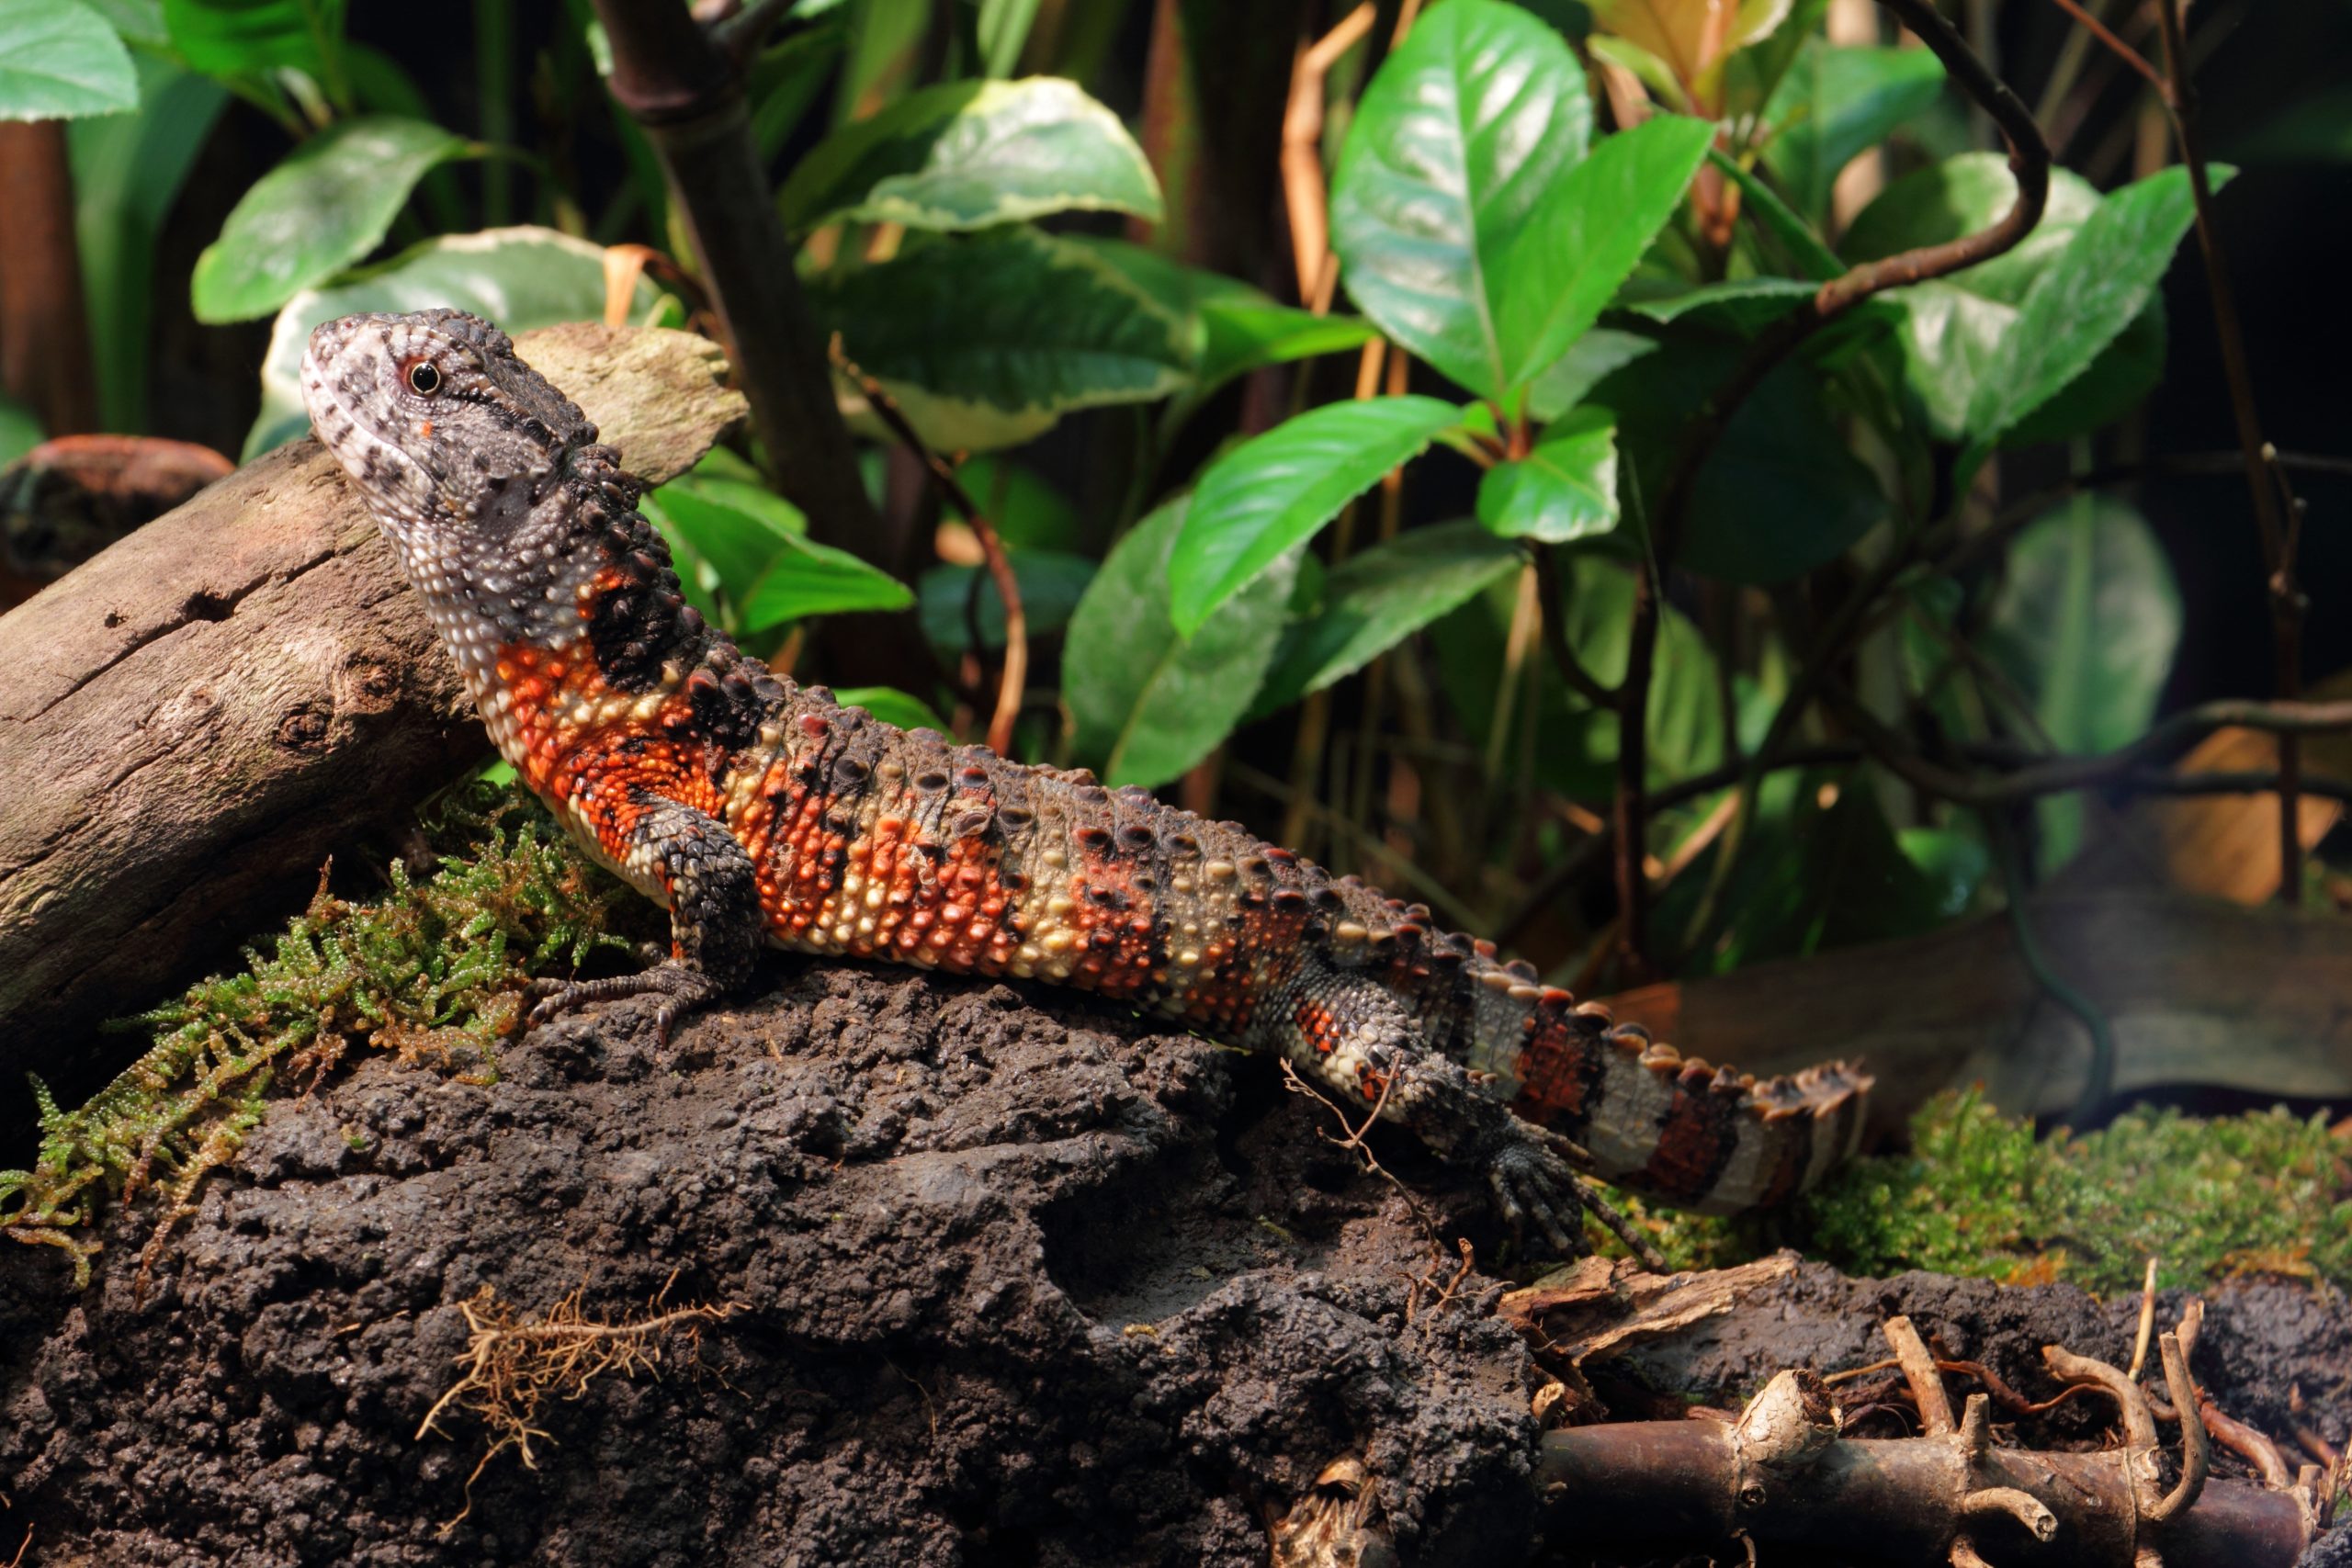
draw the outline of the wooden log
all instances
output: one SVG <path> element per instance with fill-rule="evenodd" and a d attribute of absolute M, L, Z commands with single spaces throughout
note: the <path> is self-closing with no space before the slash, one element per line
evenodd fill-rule
<path fill-rule="evenodd" d="M 0 1144 L 13 1151 L 28 1106 L 24 1073 L 57 1078 L 61 1092 L 95 1086 L 141 1047 L 135 1039 L 101 1051 L 87 1032 L 99 1020 L 141 1009 L 300 905 L 331 852 L 372 829 L 398 831 L 418 801 L 488 755 L 457 676 L 369 515 L 316 441 L 305 438 L 247 465 L 0 616 Z M 571 324 L 524 335 L 519 352 L 584 408 L 631 471 L 655 483 L 685 469 L 745 415 L 716 345 L 685 333 Z"/>
<path fill-rule="evenodd" d="M 1905 939 L 1757 964 L 1720 977 L 1646 987 L 1606 998 L 1618 1019 L 1640 1022 L 1690 1052 L 1759 1072 L 1790 1071 L 1826 1055 L 1860 1056 L 1879 1080 L 1870 1106 L 1873 1134 L 1894 1134 L 1928 1095 L 1944 1087 L 1981 1083 L 1995 1104 L 2012 1113 L 2065 1111 L 2079 1099 L 2090 1055 L 2081 1023 L 2044 994 L 2018 951 L 2009 919 L 1997 915 Z M 2118 1040 L 2115 1088 L 2121 1094 L 2165 1085 L 2210 1084 L 2254 1095 L 2324 1099 L 2352 1095 L 2352 1019 L 2338 999 L 2352 992 L 2352 928 L 2338 918 L 2174 893 L 2049 891 L 2032 898 L 2032 918 L 2045 961 L 2107 1016 Z"/>

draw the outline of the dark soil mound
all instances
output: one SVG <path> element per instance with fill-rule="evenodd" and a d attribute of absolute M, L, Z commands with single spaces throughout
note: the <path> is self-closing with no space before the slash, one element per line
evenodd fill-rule
<path fill-rule="evenodd" d="M 76 1292 L 56 1258 L 23 1247 L 0 1254 L 0 1553 L 33 1526 L 28 1565 L 364 1564 L 1265 1563 L 1269 1524 L 1310 1493 L 1326 1463 L 1353 1456 L 1373 1480 L 1374 1517 L 1408 1562 L 1509 1564 L 1543 1549 L 1529 1475 L 1540 1374 L 1477 1273 L 1442 1301 L 1464 1235 L 1488 1259 L 1498 1244 L 1478 1190 L 1382 1130 L 1372 1147 L 1416 1199 L 1336 1145 L 1330 1109 L 1286 1091 L 1270 1064 L 1075 998 L 1033 998 L 1003 986 L 846 966 L 793 965 L 774 995 L 688 1025 L 672 1066 L 656 1064 L 645 1010 L 628 1003 L 563 1021 L 507 1048 L 489 1088 L 377 1058 L 273 1111 L 171 1246 L 142 1301 L 131 1284 L 152 1209 L 116 1221 L 97 1285 Z M 1781 1364 L 1849 1364 L 1882 1355 L 1874 1325 L 1892 1310 L 2021 1382 L 2048 1339 L 2109 1358 L 2126 1354 L 2130 1305 L 1927 1277 L 1850 1282 L 1808 1266 L 1774 1309 L 1712 1321 L 1620 1358 L 1609 1376 L 1620 1416 L 1645 1416 L 1643 1385 L 1736 1401 Z M 591 1323 L 706 1303 L 741 1303 L 727 1320 L 652 1336 L 659 1372 L 610 1373 L 537 1408 L 530 1470 L 511 1447 L 466 1484 L 496 1433 L 455 1411 L 420 1439 L 419 1423 L 453 1384 L 481 1290 L 532 1320 L 572 1296 Z M 2214 1303 L 2208 1381 L 2245 1377 L 2238 1415 L 2261 1418 L 2298 1375 L 2340 1428 L 2349 1348 L 2344 1313 L 2283 1289 Z"/>

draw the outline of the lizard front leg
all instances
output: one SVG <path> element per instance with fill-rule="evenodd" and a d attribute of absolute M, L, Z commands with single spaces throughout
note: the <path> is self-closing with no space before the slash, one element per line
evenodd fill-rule
<path fill-rule="evenodd" d="M 637 787 L 607 817 L 618 829 L 624 867 L 639 880 L 650 880 L 662 889 L 671 910 L 673 935 L 671 958 L 639 974 L 564 984 L 538 1002 L 528 1019 L 534 1026 L 585 1004 L 648 994 L 662 998 L 655 1015 L 657 1041 L 665 1051 L 677 1019 L 741 986 L 750 977 L 764 933 L 752 863 L 725 825 L 704 811 Z"/>

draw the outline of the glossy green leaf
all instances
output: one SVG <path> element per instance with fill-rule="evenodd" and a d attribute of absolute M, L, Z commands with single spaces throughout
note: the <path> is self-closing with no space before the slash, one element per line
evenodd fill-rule
<path fill-rule="evenodd" d="M 80 0 L 0 0 L 0 120 L 32 120 L 111 114 L 137 107 L 138 85 L 131 61 L 120 37 L 103 17 Z"/>
<path fill-rule="evenodd" d="M 950 727 L 925 701 L 897 688 L 883 686 L 841 688 L 835 692 L 836 701 L 845 707 L 861 707 L 883 722 L 903 729 L 926 728 L 947 734 Z"/>
<path fill-rule="evenodd" d="M 1897 334 L 1906 381 L 1932 435 L 1944 442 L 1964 440 L 1975 393 L 2018 324 L 2018 306 L 2034 281 L 2066 247 L 2101 200 L 2095 188 L 2069 171 L 2054 168 L 2043 220 L 2021 245 L 1990 262 L 1897 291 L 1874 302 L 1904 312 Z M 2003 158 L 1973 152 L 1944 161 L 1897 181 L 1860 214 L 1845 239 L 1846 254 L 1854 262 L 1874 260 L 1905 249 L 1941 243 L 1991 225 L 2013 204 L 2016 186 Z M 2046 407 L 2018 439 L 2052 439 L 2090 429 L 2136 402 L 2154 383 L 2146 350 L 2163 341 L 2162 301 L 2154 299 L 2084 377 L 2082 412 L 2094 419 L 2072 418 L 2074 398 Z"/>
<path fill-rule="evenodd" d="M 1785 268 L 1801 272 L 1821 282 L 1838 276 L 1847 269 L 1812 227 L 1766 182 L 1717 147 L 1709 149 L 1708 163 L 1740 190 L 1747 212 L 1770 236 L 1785 254 Z"/>
<path fill-rule="evenodd" d="M 299 292 L 363 256 L 381 241 L 418 180 L 438 164 L 469 154 L 469 143 L 430 123 L 389 117 L 371 117 L 341 124 L 305 143 L 246 191 L 197 263 L 191 289 L 195 313 L 203 322 L 220 323 L 268 314 Z"/>
<path fill-rule="evenodd" d="M 1016 82 L 967 80 L 922 89 L 834 133 L 799 162 L 777 198 L 787 227 L 799 233 L 840 219 L 888 221 L 930 231 L 980 228 L 1070 209 L 1123 211 L 1157 221 L 1162 213 L 1158 184 L 1142 152 L 1117 117 L 1069 80 L 1038 76 Z"/>
<path fill-rule="evenodd" d="M 1074 408 L 1155 400 L 1186 385 L 1198 356 L 1199 328 L 1171 313 L 1120 272 L 1087 249 L 1021 224 L 916 244 L 890 262 L 815 280 L 810 296 L 821 321 L 842 334 L 847 354 L 888 388 L 934 450 L 981 450 L 1013 445 L 1040 434 Z"/>
<path fill-rule="evenodd" d="M 1501 0 L 1447 0 L 1426 13 L 1366 87 L 1333 176 L 1330 203 L 1332 240 L 1350 297 L 1399 344 L 1466 388 L 1499 399 L 1513 358 L 1498 326 L 1503 254 L 1557 175 L 1584 157 L 1592 116 L 1582 71 L 1563 39 L 1532 15 Z"/>
<path fill-rule="evenodd" d="M 992 575 L 985 568 L 957 564 L 935 566 L 923 573 L 917 586 L 920 615 L 926 637 L 936 647 L 957 654 L 972 647 L 967 605 L 978 623 L 980 647 L 990 651 L 1006 646 L 1006 623 L 1003 605 Z M 1053 550 L 1009 549 L 1008 554 L 1022 599 L 1027 634 L 1032 639 L 1063 631 L 1097 571 L 1099 563 L 1088 557 Z"/>
<path fill-rule="evenodd" d="M 750 632 L 741 612 L 750 593 L 797 538 L 806 536 L 806 523 L 795 507 L 760 487 L 739 480 L 701 479 L 690 473 L 646 493 L 639 506 L 646 515 L 708 568 L 731 613 L 722 613 L 718 622 L 731 632 Z"/>
<path fill-rule="evenodd" d="M 1513 391 L 1553 364 L 1598 318 L 1680 202 L 1715 133 L 1713 125 L 1695 119 L 1660 114 L 1631 130 L 1609 137 L 1544 191 L 1503 254 L 1498 275 L 1496 307 L 1502 384 Z"/>
<path fill-rule="evenodd" d="M 1009 76 L 1016 67 L 1038 10 L 1040 0 L 980 0 L 976 30 L 985 74 L 999 78 Z"/>
<path fill-rule="evenodd" d="M 135 433 L 148 429 L 147 381 L 157 238 L 195 161 L 229 96 L 220 85 L 144 53 L 135 61 L 140 79 L 140 106 L 133 113 L 76 120 L 67 128 L 68 148 L 74 186 L 76 231 L 89 317 L 92 359 L 97 380 L 101 427 L 112 432 Z"/>
<path fill-rule="evenodd" d="M 792 621 L 822 615 L 907 609 L 915 603 L 911 589 L 846 551 L 787 535 L 775 560 L 742 598 L 740 615 L 745 633 L 756 633 Z"/>
<path fill-rule="evenodd" d="M 1695 480 L 1679 563 L 1703 575 L 1761 586 L 1788 581 L 1836 558 L 1886 515 L 1887 504 L 1875 475 L 1856 458 L 1827 406 L 1820 378 L 1808 365 L 1792 362 L 1769 376 L 1735 415 Z M 1730 376 L 1745 349 L 1728 338 L 1675 338 L 1601 381 L 1589 395 L 1591 401 L 1618 414 L 1620 452 L 1633 462 L 1642 496 L 1656 505 L 1679 457 L 1690 412 Z"/>
<path fill-rule="evenodd" d="M 1187 637 L 1196 633 L 1222 604 L 1313 536 L 1351 501 L 1388 471 L 1425 450 L 1433 438 L 1461 419 L 1460 409 L 1433 398 L 1407 396 L 1329 404 L 1300 415 L 1224 453 L 1203 475 L 1169 562 L 1174 623 Z"/>
<path fill-rule="evenodd" d="M 1110 264 L 1180 319 L 1199 322 L 1200 348 L 1190 395 L 1197 400 L 1234 377 L 1264 366 L 1360 347 L 1378 334 L 1360 318 L 1323 315 L 1281 304 L 1259 289 L 1230 276 L 1182 264 L 1159 252 L 1130 243 L 1091 236 L 1066 236 L 1063 243 L 1080 246 Z"/>
<path fill-rule="evenodd" d="M 311 330 L 322 321 L 360 311 L 406 311 L 447 306 L 480 314 L 512 333 L 565 321 L 603 319 L 605 286 L 601 248 L 552 230 L 525 226 L 429 240 L 347 281 L 299 294 L 277 313 L 262 368 L 262 407 L 242 454 L 246 460 L 307 432 L 309 422 L 300 394 L 300 362 Z M 661 310 L 664 296 L 641 278 L 632 299 L 630 321 L 646 323 Z"/>
<path fill-rule="evenodd" d="M 1526 457 L 1497 465 L 1483 476 L 1477 497 L 1477 521 L 1493 535 L 1508 538 L 1526 537 L 1557 545 L 1608 532 L 1618 523 L 1617 456 L 1614 421 L 1605 409 L 1579 409 L 1551 425 Z"/>
<path fill-rule="evenodd" d="M 2183 621 L 2179 592 L 2165 555 L 2144 519 L 2129 504 L 2109 495 L 2075 497 L 2029 525 L 2013 543 L 1984 636 L 1984 650 L 2033 705 L 2035 722 L 2060 750 L 2075 753 L 2105 752 L 2137 737 L 2152 720 L 2177 649 Z M 2043 866 L 2061 863 L 2079 840 L 2079 801 L 2041 809 Z"/>
<path fill-rule="evenodd" d="M 1908 249 L 1944 243 L 1989 227 L 2014 205 L 2017 185 L 2003 155 L 1973 152 L 1944 160 L 1895 180 L 1858 214 L 1840 242 L 1839 254 L 1848 264 L 1877 260 Z M 2071 171 L 2053 167 L 2042 220 L 2021 243 L 1999 256 L 1948 276 L 1939 281 L 1987 298 L 2016 305 L 2052 260 L 2066 249 L 2082 224 L 2100 205 L 2098 191 Z"/>
<path fill-rule="evenodd" d="M 1946 74 L 1934 54 L 1924 48 L 1833 47 L 1815 39 L 1802 51 L 1769 103 L 1766 118 L 1778 129 L 1764 152 L 1764 162 L 1801 209 L 1816 217 L 1827 213 L 1832 186 L 1848 163 L 1936 103 Z"/>
<path fill-rule="evenodd" d="M 1328 573 L 1316 613 L 1289 628 L 1256 706 L 1258 713 L 1272 712 L 1340 681 L 1516 569 L 1522 558 L 1519 548 L 1467 520 L 1413 529 L 1351 557 Z"/>
<path fill-rule="evenodd" d="M 345 0 L 164 0 L 163 16 L 171 45 L 193 70 L 217 77 L 251 75 L 280 69 L 297 69 L 323 83 L 332 74 L 341 48 L 346 7 Z"/>
<path fill-rule="evenodd" d="M 1295 551 L 1272 563 L 1191 638 L 1180 636 L 1170 615 L 1169 558 L 1183 527 L 1187 502 L 1182 497 L 1157 509 L 1115 546 L 1071 618 L 1064 652 L 1064 697 L 1072 719 L 1075 760 L 1093 766 L 1108 783 L 1156 785 L 1176 778 L 1209 753 L 1248 713 L 1281 637 L 1297 558 Z"/>
<path fill-rule="evenodd" d="M 1817 286 L 1805 280 L 1771 276 L 1756 276 L 1720 282 L 1627 299 L 1627 310 L 1664 325 L 1688 317 L 1747 336 L 1815 296 Z"/>
<path fill-rule="evenodd" d="M 168 36 L 163 12 L 163 0 L 87 0 L 87 4 L 103 17 L 126 43 L 137 51 L 160 52 L 168 48 Z"/>
<path fill-rule="evenodd" d="M 1527 390 L 1527 413 L 1542 423 L 1558 419 L 1584 401 L 1598 381 L 1658 348 L 1656 338 L 1607 328 L 1596 328 L 1582 334 L 1567 353 L 1532 380 Z"/>
<path fill-rule="evenodd" d="M 2153 299 L 2178 244 L 2194 218 L 2187 170 L 2170 167 L 2109 196 L 2025 294 L 2017 324 L 1976 389 L 1967 421 L 1972 443 L 1962 459 L 1958 482 L 1963 482 L 2005 433 L 2066 389 Z M 2211 171 L 2217 188 L 2234 172 L 2219 165 Z"/>

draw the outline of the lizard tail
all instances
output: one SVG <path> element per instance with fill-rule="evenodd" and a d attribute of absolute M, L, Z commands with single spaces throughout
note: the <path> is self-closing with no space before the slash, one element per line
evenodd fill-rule
<path fill-rule="evenodd" d="M 1483 1044 L 1478 1065 L 1515 1089 L 1512 1108 L 1521 1117 L 1557 1133 L 1586 1150 L 1593 1175 L 1696 1212 L 1724 1214 L 1773 1205 L 1806 1189 L 1857 1150 L 1871 1077 L 1854 1065 L 1836 1061 L 1766 1080 L 1681 1054 L 1636 1023 L 1616 1023 L 1600 1003 L 1577 1003 L 1566 990 L 1539 987 L 1498 965 L 1509 986 L 1488 982 L 1476 1032 Z"/>

